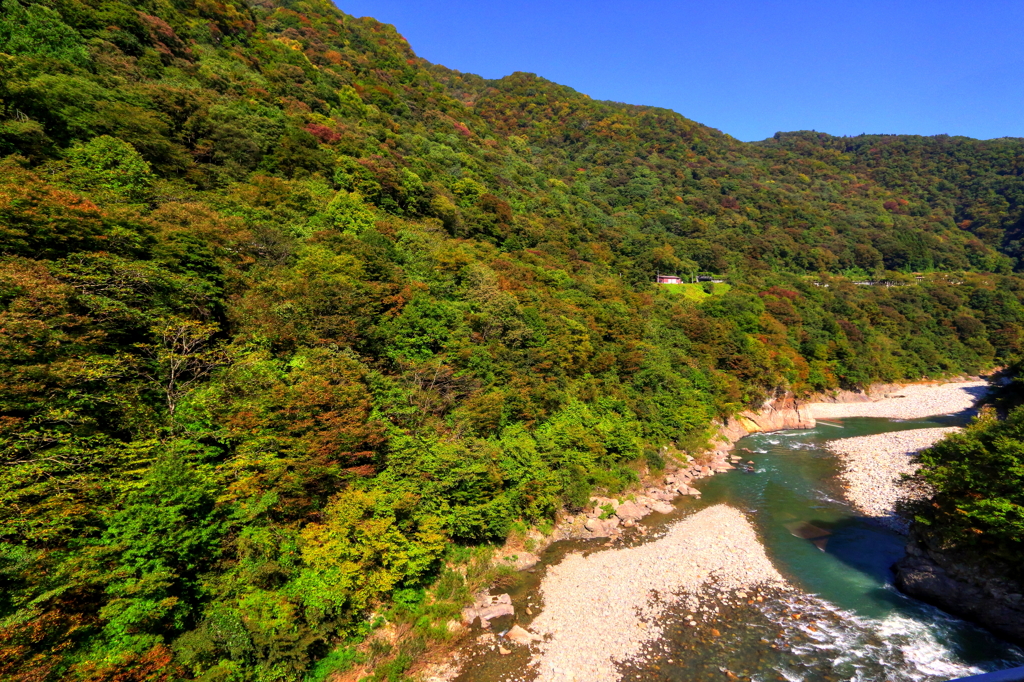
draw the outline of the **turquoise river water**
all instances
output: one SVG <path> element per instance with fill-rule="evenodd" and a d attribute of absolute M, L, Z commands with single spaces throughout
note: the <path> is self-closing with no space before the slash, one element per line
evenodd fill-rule
<path fill-rule="evenodd" d="M 963 419 L 939 418 L 905 421 L 850 417 L 806 430 L 752 435 L 736 444 L 740 454 L 754 463 L 749 471 L 734 470 L 700 482 L 703 499 L 680 499 L 675 514 L 650 520 L 652 531 L 709 505 L 727 503 L 748 513 L 774 563 L 798 590 L 771 595 L 761 603 L 721 608 L 712 620 L 696 628 L 687 627 L 682 613 L 668 612 L 664 618 L 665 636 L 651 644 L 642 668 L 625 668 L 622 680 L 641 682 L 725 680 L 832 682 L 940 682 L 986 671 L 1024 665 L 1024 652 L 983 630 L 908 597 L 893 588 L 890 566 L 903 555 L 905 537 L 864 519 L 843 500 L 837 478 L 839 462 L 823 446 L 829 440 L 900 430 L 955 425 Z M 523 651 L 513 656 L 481 655 L 468 665 L 459 682 L 529 679 Z M 536 593 L 544 565 L 511 591 L 519 614 L 541 606 Z M 586 543 L 556 543 L 543 555 L 543 564 L 556 563 L 566 552 L 587 547 Z"/>

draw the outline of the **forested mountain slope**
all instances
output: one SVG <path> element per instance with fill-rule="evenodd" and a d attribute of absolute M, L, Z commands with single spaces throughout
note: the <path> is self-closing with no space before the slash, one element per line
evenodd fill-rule
<path fill-rule="evenodd" d="M 1021 241 L 1024 237 L 1024 138 L 1007 138 L 982 141 L 961 137 L 940 136 L 928 137 L 901 135 L 867 135 L 848 138 L 839 138 L 817 133 L 779 133 L 760 144 L 766 148 L 785 149 L 810 158 L 817 158 L 870 179 L 896 193 L 902 200 L 896 210 L 912 214 L 935 213 L 976 235 L 980 240 L 1012 257 L 1019 266 L 1024 253 Z"/>
<path fill-rule="evenodd" d="M 908 270 L 971 268 L 1002 271 L 1010 262 L 991 255 L 1003 245 L 981 226 L 983 213 L 1003 227 L 1020 219 L 1020 197 L 1024 195 L 1024 140 L 986 142 L 960 139 L 956 156 L 946 164 L 942 156 L 943 139 L 896 137 L 883 156 L 862 140 L 801 133 L 783 134 L 758 145 L 744 144 L 665 110 L 597 101 L 526 73 L 491 82 L 433 67 L 436 74 L 499 131 L 526 141 L 539 164 L 573 185 L 574 193 L 633 222 L 652 239 L 664 238 L 709 270 L 735 267 L 842 272 L 857 268 L 872 272 L 882 268 Z M 977 230 L 965 231 L 965 214 L 976 216 Z M 1017 256 L 1017 247 L 1008 242 L 1010 255 Z"/>
<path fill-rule="evenodd" d="M 563 506 L 581 506 L 595 487 L 618 492 L 659 461 L 658 447 L 698 447 L 714 420 L 774 395 L 981 370 L 1020 354 L 1024 291 L 1008 241 L 962 226 L 960 177 L 922 159 L 915 193 L 849 152 L 822 143 L 746 145 L 666 110 L 599 102 L 524 73 L 491 83 L 426 64 L 390 26 L 345 15 L 326 2 L 2 0 L 0 20 L 0 653 L 0 677 L 21 680 L 298 680 L 338 645 L 366 633 L 367 616 L 393 601 L 414 605 L 438 578 L 457 599 L 463 576 L 444 567 L 463 546 L 503 539 L 515 522 L 543 522 Z M 729 285 L 655 287 L 656 271 L 727 275 Z M 982 153 L 961 177 L 1012 177 Z M 429 610 L 417 626 L 434 633 L 452 614 Z M 901 280 L 906 286 L 866 288 L 850 280 L 870 276 Z M 1010 210 L 993 219 L 1010 234 Z"/>

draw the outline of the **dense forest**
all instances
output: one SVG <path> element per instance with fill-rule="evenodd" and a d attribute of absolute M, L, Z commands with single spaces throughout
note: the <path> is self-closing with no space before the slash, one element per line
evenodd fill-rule
<path fill-rule="evenodd" d="M 562 508 L 580 508 L 594 490 L 621 492 L 671 452 L 705 445 L 714 421 L 775 396 L 981 371 L 1018 358 L 1024 329 L 1023 141 L 785 134 L 759 144 L 746 144 L 666 110 L 598 101 L 526 73 L 491 81 L 428 64 L 390 26 L 346 15 L 322 0 L 0 0 L 0 678 L 26 682 L 175 680 L 260 681 L 322 679 L 357 656 L 349 647 L 383 619 L 413 613 L 412 627 L 426 637 L 448 637 L 444 624 L 468 592 L 472 551 L 531 524 L 545 527 Z M 399 680 L 411 660 L 397 655 L 377 678 Z M 659 287 L 651 282 L 657 273 L 679 273 L 689 284 Z M 691 283 L 702 272 L 726 283 Z"/>
<path fill-rule="evenodd" d="M 919 454 L 922 476 L 934 489 L 933 497 L 916 503 L 914 537 L 920 545 L 978 572 L 982 581 L 994 575 L 1008 584 L 1024 585 L 1024 374 L 1022 364 L 1020 360 L 1007 369 L 1008 377 L 987 396 L 978 416 L 962 433 L 954 434 Z"/>

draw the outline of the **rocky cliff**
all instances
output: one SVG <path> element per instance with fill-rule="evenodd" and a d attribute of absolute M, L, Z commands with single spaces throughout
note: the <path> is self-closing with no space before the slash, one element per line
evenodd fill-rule
<path fill-rule="evenodd" d="M 864 403 L 873 402 L 893 397 L 909 386 L 924 384 L 933 384 L 937 382 L 915 382 L 911 384 L 876 383 L 863 390 L 842 390 L 824 394 L 815 394 L 805 399 L 798 399 L 791 393 L 786 393 L 779 397 L 766 401 L 759 411 L 748 410 L 726 419 L 719 425 L 717 442 L 725 441 L 727 449 L 738 440 L 752 433 L 797 429 L 810 429 L 817 425 L 809 407 L 815 403 Z M 977 380 L 979 377 L 959 377 L 963 380 Z M 722 446 L 716 444 L 715 449 L 722 449 Z"/>
<path fill-rule="evenodd" d="M 1009 567 L 981 566 L 971 557 L 952 550 L 939 548 L 916 528 L 911 531 L 906 556 L 894 565 L 897 587 L 906 594 L 936 606 L 948 612 L 981 625 L 1004 639 L 1024 647 L 1024 586 L 1006 578 Z"/>
<path fill-rule="evenodd" d="M 738 440 L 752 433 L 797 429 L 808 429 L 816 427 L 816 422 L 807 409 L 808 403 L 797 400 L 792 394 L 788 393 L 780 397 L 767 401 L 759 411 L 745 411 L 732 418 L 728 418 L 720 425 L 718 433 L 719 439 L 727 442 L 729 447 Z"/>

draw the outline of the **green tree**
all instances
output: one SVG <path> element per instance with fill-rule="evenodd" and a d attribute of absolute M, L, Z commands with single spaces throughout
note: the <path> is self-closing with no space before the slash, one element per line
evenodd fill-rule
<path fill-rule="evenodd" d="M 153 176 L 150 166 L 131 145 L 119 139 L 104 135 L 73 147 L 66 153 L 69 164 L 68 175 L 69 182 L 81 190 L 102 192 L 124 200 L 136 202 L 145 200 L 151 188 Z"/>
<path fill-rule="evenodd" d="M 0 8 L 0 52 L 15 55 L 36 55 L 50 57 L 83 66 L 89 62 L 89 56 L 83 44 L 82 36 L 74 29 L 63 22 L 60 13 L 42 4 L 32 3 L 26 7 L 16 0 L 4 0 Z"/>

